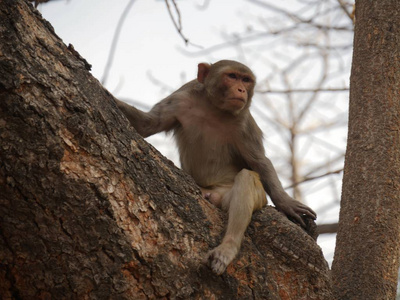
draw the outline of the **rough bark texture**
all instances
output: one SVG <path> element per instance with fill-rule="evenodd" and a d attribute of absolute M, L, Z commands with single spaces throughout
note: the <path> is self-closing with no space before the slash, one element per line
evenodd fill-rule
<path fill-rule="evenodd" d="M 117 108 L 112 97 L 88 71 L 89 66 L 72 47 L 67 48 L 54 33 L 52 28 L 27 2 L 20 0 L 0 0 L 0 268 L 0 294 L 2 299 L 287 299 L 330 299 L 331 295 L 327 264 L 314 240 L 298 226 L 269 206 L 255 215 L 247 233 L 240 254 L 224 275 L 216 276 L 201 263 L 205 253 L 220 242 L 226 216 L 203 199 L 192 179 L 163 157 L 134 131 Z"/>
<path fill-rule="evenodd" d="M 391 0 L 375 1 L 358 0 L 356 6 L 356 18 L 353 63 L 351 77 L 349 123 L 348 143 L 345 164 L 342 199 L 336 251 L 332 269 L 334 278 L 335 296 L 339 299 L 395 299 L 399 264 L 400 244 L 400 114 L 400 2 Z"/>

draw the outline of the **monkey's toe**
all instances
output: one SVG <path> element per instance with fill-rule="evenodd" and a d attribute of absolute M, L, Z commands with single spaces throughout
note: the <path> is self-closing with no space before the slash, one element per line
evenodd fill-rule
<path fill-rule="evenodd" d="M 221 245 L 214 249 L 209 252 L 207 256 L 207 263 L 208 265 L 215 274 L 220 275 L 224 273 L 228 265 L 229 265 L 236 255 L 237 251 L 236 249 L 228 248 L 227 245 L 221 244 Z"/>
<path fill-rule="evenodd" d="M 212 267 L 212 271 L 217 275 L 221 275 L 225 272 L 227 265 L 226 265 L 219 261 L 215 262 L 214 262 Z"/>
<path fill-rule="evenodd" d="M 211 252 L 208 258 L 208 264 L 212 271 L 217 275 L 222 275 L 226 269 L 228 264 L 227 257 L 222 255 L 219 253 Z"/>

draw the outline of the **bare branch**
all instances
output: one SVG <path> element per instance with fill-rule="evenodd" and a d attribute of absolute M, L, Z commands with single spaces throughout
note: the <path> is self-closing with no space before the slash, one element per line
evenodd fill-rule
<path fill-rule="evenodd" d="M 104 70 L 103 77 L 101 81 L 102 84 L 105 85 L 112 65 L 120 33 L 122 29 L 123 25 L 124 22 L 131 8 L 135 1 L 136 0 L 130 0 L 122 13 L 115 31 L 110 50 L 106 65 Z"/>
<path fill-rule="evenodd" d="M 160 88 L 162 92 L 168 93 L 171 94 L 176 89 L 170 86 L 169 86 L 157 78 L 152 74 L 153 73 L 149 71 L 148 70 L 147 75 L 149 79 L 152 83 Z"/>
<path fill-rule="evenodd" d="M 323 61 L 323 72 L 321 76 L 317 85 L 317 89 L 321 88 L 324 82 L 326 81 L 328 69 L 328 55 L 326 52 L 322 52 L 321 57 L 322 55 Z M 298 116 L 298 122 L 300 122 L 308 111 L 310 110 L 310 108 L 317 99 L 318 93 L 313 93 L 309 100 L 308 99 L 307 103 L 301 111 L 299 115 Z"/>
<path fill-rule="evenodd" d="M 271 10 L 285 15 L 296 22 L 300 23 L 307 24 L 320 30 L 327 30 L 348 31 L 353 31 L 353 28 L 351 28 L 347 26 L 328 26 L 326 25 L 313 22 L 312 18 L 308 19 L 304 19 L 302 18 L 298 15 L 293 14 L 289 12 L 266 2 L 263 2 L 259 0 L 246 0 L 254 4 L 267 8 Z"/>
<path fill-rule="evenodd" d="M 279 94 L 300 93 L 311 93 L 326 92 L 345 92 L 349 91 L 349 88 L 347 87 L 343 87 L 345 88 L 327 88 L 307 89 L 297 89 L 277 90 L 258 90 L 255 92 L 264 94 L 268 93 Z"/>
<path fill-rule="evenodd" d="M 203 4 L 199 5 L 198 6 L 199 9 L 203 10 L 207 9 L 211 1 L 212 0 L 205 0 Z"/>
<path fill-rule="evenodd" d="M 174 26 L 184 41 L 186 45 L 191 45 L 200 48 L 204 48 L 202 47 L 194 44 L 190 42 L 188 38 L 185 37 L 182 31 L 183 27 L 182 28 L 182 23 L 180 11 L 178 5 L 176 4 L 176 0 L 165 0 L 166 5 L 171 19 L 174 25 Z M 170 6 L 169 1 L 171 1 L 174 7 L 174 10 L 177 16 L 177 20 L 175 20 L 173 13 Z"/>
<path fill-rule="evenodd" d="M 317 229 L 319 234 L 326 234 L 333 233 L 337 233 L 338 227 L 338 223 L 334 223 L 330 224 L 324 224 L 318 225 Z"/>
<path fill-rule="evenodd" d="M 293 188 L 303 183 L 314 180 L 318 179 L 335 174 L 338 174 L 342 172 L 343 170 L 343 168 L 339 169 L 334 171 L 328 172 L 324 174 L 317 176 L 311 177 L 307 177 L 300 181 L 286 187 L 284 188 L 286 189 Z"/>
<path fill-rule="evenodd" d="M 353 18 L 352 13 L 347 10 L 346 5 L 343 1 L 344 0 L 337 0 L 340 6 L 345 13 L 351 20 L 353 23 Z"/>

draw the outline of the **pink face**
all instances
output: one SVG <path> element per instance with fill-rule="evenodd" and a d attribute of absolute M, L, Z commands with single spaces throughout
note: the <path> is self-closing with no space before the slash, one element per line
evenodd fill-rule
<path fill-rule="evenodd" d="M 222 60 L 213 65 L 205 63 L 200 63 L 198 66 L 198 70 L 197 81 L 204 84 L 209 96 L 209 100 L 218 108 L 237 116 L 242 110 L 249 107 L 255 84 L 255 78 L 252 72 L 245 66 L 239 63 L 232 61 L 226 61 Z"/>
<path fill-rule="evenodd" d="M 254 86 L 254 81 L 252 77 L 247 74 L 234 71 L 230 72 L 223 73 L 221 81 L 221 89 L 223 92 L 223 98 L 220 104 L 221 109 L 229 111 L 235 114 L 239 113 L 246 105 L 251 97 Z"/>

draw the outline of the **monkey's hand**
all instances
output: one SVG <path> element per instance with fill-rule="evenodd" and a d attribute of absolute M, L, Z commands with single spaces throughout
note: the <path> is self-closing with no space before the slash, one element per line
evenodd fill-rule
<path fill-rule="evenodd" d="M 303 220 L 301 216 L 306 215 L 310 217 L 315 220 L 317 216 L 315 212 L 310 208 L 306 205 L 294 199 L 287 195 L 283 196 L 285 197 L 281 197 L 278 199 L 274 199 L 274 203 L 277 209 L 282 212 L 286 215 L 291 217 L 304 227 L 306 227 L 306 225 Z"/>

